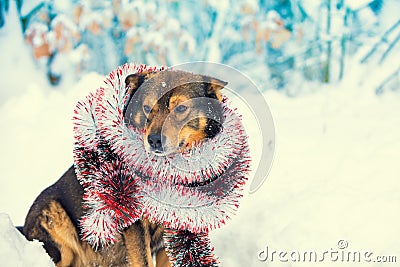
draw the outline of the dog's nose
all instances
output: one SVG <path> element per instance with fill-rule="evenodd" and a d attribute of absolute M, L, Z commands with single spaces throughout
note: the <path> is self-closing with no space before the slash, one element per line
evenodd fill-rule
<path fill-rule="evenodd" d="M 153 150 L 162 151 L 162 145 L 161 134 L 150 134 L 147 139 L 150 146 Z"/>

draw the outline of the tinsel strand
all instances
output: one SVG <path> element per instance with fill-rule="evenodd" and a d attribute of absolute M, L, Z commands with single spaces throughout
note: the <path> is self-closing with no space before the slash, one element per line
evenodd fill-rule
<path fill-rule="evenodd" d="M 218 266 L 218 261 L 213 252 L 207 232 L 219 227 L 236 212 L 243 187 L 248 177 L 250 160 L 246 135 L 239 116 L 232 110 L 227 107 L 227 100 L 223 101 L 224 118 L 222 131 L 215 137 L 195 145 L 190 151 L 164 157 L 156 156 L 145 151 L 141 131 L 125 124 L 123 111 L 129 98 L 125 84 L 125 80 L 128 75 L 145 71 L 155 72 L 160 70 L 142 65 L 125 64 L 109 74 L 100 88 L 77 105 L 74 116 L 74 164 L 78 179 L 84 189 L 84 206 L 85 212 L 81 220 L 82 238 L 96 249 L 100 249 L 116 242 L 120 233 L 138 219 L 144 218 L 167 227 L 164 238 L 168 255 L 173 266 Z"/>
<path fill-rule="evenodd" d="M 164 234 L 164 242 L 166 249 L 167 254 L 172 263 L 174 267 L 218 267 L 219 262 L 213 252 L 214 250 L 210 243 L 209 237 L 207 233 L 199 233 L 195 234 L 185 230 L 181 230 L 165 229 Z"/>

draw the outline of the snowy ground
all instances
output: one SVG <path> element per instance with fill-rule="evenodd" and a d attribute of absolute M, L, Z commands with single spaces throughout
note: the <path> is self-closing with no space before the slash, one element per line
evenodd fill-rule
<path fill-rule="evenodd" d="M 40 242 L 36 241 L 31 242 L 27 241 L 23 235 L 14 227 L 11 220 L 8 215 L 4 213 L 0 213 L 0 252 L 1 266 L 11 266 L 15 267 L 19 266 L 34 267 L 49 267 L 54 266 L 54 264 L 45 251 Z"/>
<path fill-rule="evenodd" d="M 385 73 L 385 68 L 379 70 L 355 66 L 342 83 L 324 87 L 313 94 L 290 98 L 271 90 L 265 94 L 274 116 L 276 131 L 276 155 L 270 175 L 260 190 L 253 194 L 246 193 L 237 216 L 225 226 L 212 234 L 212 240 L 224 266 L 396 266 L 396 263 L 381 263 L 373 262 L 378 255 L 395 256 L 400 263 L 400 217 L 397 212 L 400 205 L 400 162 L 398 154 L 400 150 L 400 93 L 389 92 L 380 96 L 375 96 L 376 77 Z M 86 75 L 75 85 L 64 83 L 58 88 L 50 88 L 30 56 L 17 32 L 7 31 L 8 27 L 0 29 L 0 52 L 3 85 L 0 91 L 0 121 L 1 129 L 0 148 L 0 266 L 52 266 L 37 242 L 26 242 L 11 224 L 22 225 L 26 214 L 35 197 L 46 187 L 55 182 L 72 163 L 72 111 L 76 102 L 100 84 L 102 77 L 94 73 Z M 301 262 L 280 262 L 276 253 L 272 262 L 270 257 L 264 262 L 258 260 L 257 253 L 268 245 L 270 251 L 314 251 L 319 253 L 319 260 L 324 251 L 372 252 L 371 262 L 351 263 L 332 261 L 326 254 L 325 261 L 317 263 Z M 257 134 L 254 125 L 245 120 L 250 137 Z M 338 240 L 348 241 L 348 247 L 342 251 L 338 247 Z M 256 155 L 260 148 L 253 141 L 251 150 Z M 14 40 L 12 46 L 4 40 Z"/>

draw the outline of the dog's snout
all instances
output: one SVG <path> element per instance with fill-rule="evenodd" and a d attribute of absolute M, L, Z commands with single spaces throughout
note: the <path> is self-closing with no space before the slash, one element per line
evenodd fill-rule
<path fill-rule="evenodd" d="M 162 141 L 161 134 L 149 134 L 147 140 L 149 144 L 152 149 L 153 150 L 162 151 Z"/>

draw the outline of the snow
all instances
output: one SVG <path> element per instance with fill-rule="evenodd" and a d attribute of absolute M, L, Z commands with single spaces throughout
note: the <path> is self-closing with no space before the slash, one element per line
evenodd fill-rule
<path fill-rule="evenodd" d="M 104 21 L 103 12 L 93 12 L 88 15 L 82 16 L 82 19 L 80 23 L 80 26 L 82 29 L 88 26 L 94 22 L 95 22 L 100 25 L 102 25 L 103 21 Z"/>
<path fill-rule="evenodd" d="M 44 3 L 46 1 L 40 0 L 31 0 L 29 1 L 24 1 L 22 2 L 21 13 L 22 16 L 26 16 L 27 15 L 40 5 Z"/>
<path fill-rule="evenodd" d="M 5 266 L 32 267 L 53 267 L 55 266 L 50 257 L 46 254 L 44 249 L 41 243 L 37 241 L 30 242 L 26 240 L 24 236 L 14 227 L 11 220 L 8 215 L 4 213 L 0 213 L 0 252 L 1 266 Z"/>
<path fill-rule="evenodd" d="M 211 238 L 216 242 L 216 253 L 227 266 L 265 266 L 266 262 L 259 262 L 256 253 L 267 245 L 277 250 L 310 250 L 323 251 L 335 247 L 337 242 L 342 239 L 347 240 L 352 250 L 369 249 L 378 254 L 391 255 L 397 253 L 399 231 L 397 226 L 400 222 L 397 212 L 400 203 L 398 174 L 400 170 L 398 155 L 400 147 L 400 110 L 399 105 L 400 95 L 392 94 L 376 97 L 370 88 L 347 87 L 349 83 L 344 83 L 335 87 L 331 86 L 313 95 L 305 96 L 290 100 L 274 92 L 267 93 L 267 97 L 274 115 L 277 139 L 276 155 L 271 172 L 264 185 L 254 194 L 245 195 L 237 216 L 225 227 L 215 232 Z M 336 262 L 324 262 L 322 266 L 338 266 Z M 310 266 L 310 263 L 297 263 L 293 266 Z M 292 266 L 275 262 L 271 266 Z M 339 266 L 365 266 L 344 263 Z"/>
<path fill-rule="evenodd" d="M 0 93 L 0 105 L 4 103 L 7 98 L 11 96 L 16 96 L 21 95 L 27 83 L 26 75 L 29 73 L 29 78 L 34 77 L 37 83 L 45 82 L 45 80 L 40 78 L 41 74 L 38 68 L 33 61 L 30 51 L 25 47 L 23 35 L 19 29 L 21 28 L 19 20 L 17 18 L 17 12 L 15 4 L 10 4 L 10 10 L 5 16 L 5 26 L 0 29 L 0 38 L 3 42 L 0 42 L 0 49 L 1 67 L 6 70 L 2 75 L 2 77 L 7 77 L 7 79 L 3 79 L 2 86 Z M 19 80 L 18 84 L 15 83 Z"/>
<path fill-rule="evenodd" d="M 372 2 L 374 1 L 370 0 L 346 0 L 345 3 L 347 6 L 353 10 L 356 10 L 362 8 L 366 6 Z"/>
<path fill-rule="evenodd" d="M 74 33 L 74 34 L 78 33 L 78 28 L 76 24 L 64 14 L 59 14 L 61 15 L 57 15 L 51 22 L 51 27 L 54 28 L 61 24 L 67 28 L 65 29 Z"/>
<path fill-rule="evenodd" d="M 397 212 L 400 205 L 399 159 L 400 143 L 400 92 L 390 92 L 377 96 L 374 91 L 381 80 L 391 73 L 398 57 L 393 57 L 382 65 L 360 65 L 356 61 L 349 63 L 347 75 L 341 83 L 329 85 L 319 85 L 318 91 L 291 98 L 275 91 L 267 91 L 265 95 L 274 116 L 276 131 L 276 154 L 271 171 L 266 181 L 257 192 L 250 194 L 246 191 L 237 215 L 222 228 L 212 232 L 211 240 L 224 266 L 234 267 L 239 266 L 365 266 L 365 263 L 326 262 L 320 263 L 298 262 L 262 262 L 257 259 L 257 252 L 267 247 L 277 250 L 308 250 L 323 251 L 336 248 L 339 240 L 347 240 L 350 251 L 370 250 L 376 255 L 397 255 L 399 261 L 400 217 Z M 33 201 L 43 189 L 55 182 L 72 163 L 72 126 L 71 119 L 75 103 L 101 84 L 102 76 L 95 73 L 86 74 L 76 84 L 64 79 L 58 87 L 49 86 L 40 67 L 31 60 L 31 55 L 19 30 L 20 25 L 14 17 L 16 13 L 15 7 L 11 4 L 5 27 L 0 28 L 0 56 L 3 81 L 0 93 L 0 121 L 1 129 L 0 148 L 0 266 L 53 266 L 38 241 L 28 242 L 12 225 L 23 225 L 26 214 Z M 250 146 L 256 162 L 261 149 L 259 142 L 259 132 L 248 110 L 240 109 L 246 118 L 244 122 L 250 138 Z M 264 69 L 260 70 L 255 66 L 257 83 L 264 86 Z M 315 86 L 301 80 L 291 84 L 302 87 Z M 210 44 L 213 57 L 219 58 L 218 50 Z M 383 266 L 382 263 L 371 263 L 367 266 Z"/>
<path fill-rule="evenodd" d="M 34 34 L 33 40 L 32 41 L 32 45 L 35 47 L 39 47 L 43 45 L 44 44 L 44 40 L 42 36 L 42 35 L 46 35 L 47 31 L 48 32 L 48 26 L 42 23 L 33 23 L 26 32 L 27 36 Z"/>

